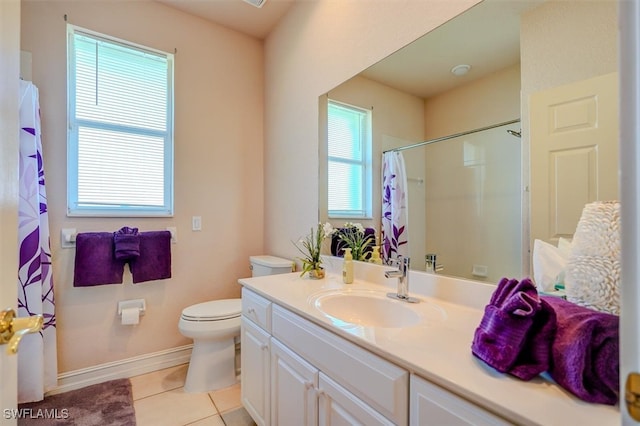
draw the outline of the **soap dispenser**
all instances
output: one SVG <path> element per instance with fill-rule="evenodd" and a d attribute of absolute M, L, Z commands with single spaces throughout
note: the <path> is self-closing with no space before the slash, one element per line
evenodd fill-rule
<path fill-rule="evenodd" d="M 371 257 L 370 262 L 375 264 L 382 265 L 382 260 L 380 257 L 379 246 L 374 246 L 373 249 Z"/>
<path fill-rule="evenodd" d="M 343 282 L 346 284 L 351 284 L 354 278 L 353 265 L 353 259 L 350 248 L 344 248 L 343 275 Z"/>

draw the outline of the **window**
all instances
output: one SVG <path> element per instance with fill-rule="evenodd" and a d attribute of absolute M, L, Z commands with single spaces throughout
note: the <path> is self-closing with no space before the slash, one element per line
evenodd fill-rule
<path fill-rule="evenodd" d="M 372 216 L 371 131 L 371 111 L 333 101 L 328 101 L 328 213 L 331 218 L 368 218 Z"/>
<path fill-rule="evenodd" d="M 68 25 L 68 216 L 171 216 L 173 212 L 173 55 L 156 51 L 109 38 Z"/>

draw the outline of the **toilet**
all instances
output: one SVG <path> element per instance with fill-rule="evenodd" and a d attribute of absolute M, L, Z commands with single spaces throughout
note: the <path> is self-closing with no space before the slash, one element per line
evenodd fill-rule
<path fill-rule="evenodd" d="M 241 298 L 210 301 L 193 305 L 183 309 L 179 322 L 178 327 L 182 335 L 193 339 L 193 347 L 184 389 L 187 392 L 206 392 L 230 386 L 237 383 L 235 363 L 235 339 L 240 333 L 241 313 L 242 309 Z M 250 257 L 252 277 L 279 274 L 292 272 L 294 268 L 291 260 L 284 259 L 273 256 L 263 255 Z"/>

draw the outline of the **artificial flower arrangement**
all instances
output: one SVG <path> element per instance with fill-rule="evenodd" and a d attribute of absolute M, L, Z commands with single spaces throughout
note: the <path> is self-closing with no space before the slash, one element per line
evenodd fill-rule
<path fill-rule="evenodd" d="M 340 240 L 346 244 L 347 248 L 350 248 L 354 260 L 367 261 L 370 256 L 375 243 L 374 239 L 374 235 L 367 235 L 362 224 L 347 222 L 342 229 L 333 229 L 333 231 Z"/>
<path fill-rule="evenodd" d="M 324 224 L 319 223 L 315 232 L 312 226 L 310 233 L 304 238 L 299 240 L 299 244 L 294 243 L 296 247 L 304 256 L 299 258 L 304 266 L 301 275 L 302 276 L 307 272 L 311 278 L 324 278 L 324 270 L 321 265 L 322 264 L 322 260 L 320 256 L 323 242 L 325 238 L 329 237 L 336 231 L 328 222 Z"/>

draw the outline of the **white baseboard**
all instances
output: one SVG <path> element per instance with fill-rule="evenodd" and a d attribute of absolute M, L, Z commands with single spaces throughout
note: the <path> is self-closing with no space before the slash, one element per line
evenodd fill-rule
<path fill-rule="evenodd" d="M 54 389 L 46 392 L 46 395 L 52 395 L 115 379 L 127 378 L 187 363 L 189 362 L 193 345 L 187 345 L 117 361 L 98 365 L 83 369 L 63 373 L 58 376 L 58 386 Z"/>

